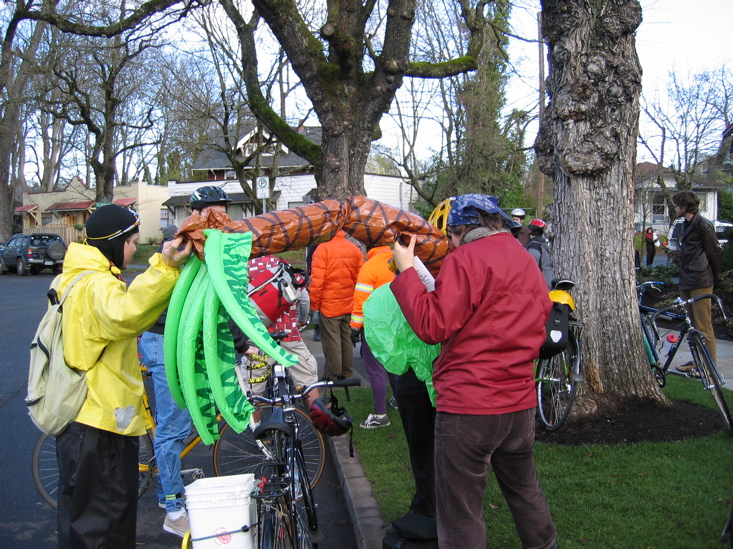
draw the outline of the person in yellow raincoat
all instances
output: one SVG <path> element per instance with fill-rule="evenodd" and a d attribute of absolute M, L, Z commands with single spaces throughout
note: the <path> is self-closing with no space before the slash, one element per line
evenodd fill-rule
<path fill-rule="evenodd" d="M 65 362 L 68 366 L 86 372 L 87 397 L 75 421 L 56 438 L 59 473 L 58 514 L 58 548 L 135 548 L 138 480 L 138 436 L 145 433 L 142 406 L 143 383 L 138 363 L 136 338 L 153 324 L 167 305 L 180 271 L 179 267 L 191 255 L 192 245 L 179 237 L 165 244 L 162 251 L 149 259 L 150 267 L 127 286 L 120 276 L 134 255 L 139 237 L 139 221 L 136 213 L 115 205 L 106 205 L 95 210 L 86 222 L 87 239 L 84 244 L 70 243 L 58 287 L 59 294 L 80 273 L 92 271 L 76 283 L 64 303 L 62 327 Z"/>

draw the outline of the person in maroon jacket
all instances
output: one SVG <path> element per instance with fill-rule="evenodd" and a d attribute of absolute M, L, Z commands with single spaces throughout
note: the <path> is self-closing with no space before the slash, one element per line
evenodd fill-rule
<path fill-rule="evenodd" d="M 536 476 L 533 452 L 534 448 L 536 395 L 533 363 L 545 338 L 545 326 L 551 307 L 546 284 L 533 259 L 510 233 L 511 219 L 500 209 L 496 197 L 467 193 L 456 198 L 448 218 L 448 230 L 456 249 L 446 257 L 435 282 L 435 291 L 428 292 L 413 267 L 415 235 L 407 246 L 395 243 L 394 258 L 400 273 L 391 284 L 391 288 L 409 324 L 420 339 L 430 344 L 442 343 L 442 350 L 434 364 L 433 383 L 438 395 L 435 431 L 435 461 L 438 537 L 440 548 L 487 547 L 482 505 L 488 471 L 491 465 L 513 518 L 523 547 L 552 548 L 556 543 L 556 531 L 547 502 Z"/>

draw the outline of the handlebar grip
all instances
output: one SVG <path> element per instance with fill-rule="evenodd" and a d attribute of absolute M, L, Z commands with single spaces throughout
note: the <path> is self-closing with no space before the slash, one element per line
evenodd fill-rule
<path fill-rule="evenodd" d="M 349 379 L 334 380 L 328 383 L 334 387 L 338 387 L 361 386 L 361 378 L 347 378 Z"/>

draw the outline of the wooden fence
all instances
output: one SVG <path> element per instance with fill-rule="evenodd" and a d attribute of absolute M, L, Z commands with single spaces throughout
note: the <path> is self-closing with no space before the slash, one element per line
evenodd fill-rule
<path fill-rule="evenodd" d="M 85 238 L 86 234 L 85 229 L 78 230 L 73 226 L 62 224 L 52 224 L 30 227 L 25 229 L 24 234 L 53 233 L 60 235 L 67 245 L 72 242 L 80 242 Z"/>

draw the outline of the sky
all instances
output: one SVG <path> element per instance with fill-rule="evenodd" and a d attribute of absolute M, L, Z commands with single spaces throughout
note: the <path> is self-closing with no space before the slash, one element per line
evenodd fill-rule
<path fill-rule="evenodd" d="M 733 45 L 730 40 L 733 20 L 733 0 L 641 0 L 643 20 L 637 32 L 636 47 L 643 70 L 642 93 L 646 98 L 653 98 L 657 92 L 664 94 L 669 72 L 674 71 L 681 75 L 692 74 L 714 69 L 733 62 Z M 512 40 L 509 51 L 510 58 L 520 75 L 513 78 L 507 91 L 508 107 L 522 109 L 536 107 L 538 99 L 537 89 L 539 62 L 538 45 Z M 511 21 L 516 34 L 537 39 L 537 15 L 540 10 L 539 0 L 517 0 Z M 639 147 L 638 161 L 650 160 L 646 151 Z M 536 126 L 529 130 L 528 143 L 532 144 L 537 130 Z"/>

